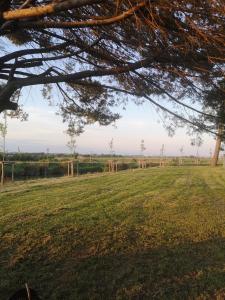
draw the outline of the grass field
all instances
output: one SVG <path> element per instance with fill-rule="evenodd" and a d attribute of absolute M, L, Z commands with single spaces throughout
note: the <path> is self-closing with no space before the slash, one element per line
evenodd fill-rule
<path fill-rule="evenodd" d="M 225 299 L 225 170 L 221 168 L 195 167 L 172 167 L 121 172 L 111 175 L 99 175 L 70 179 L 42 180 L 6 186 L 0 193 L 0 299 L 5 300 L 14 291 L 26 282 L 39 291 L 41 299 L 65 299 L 69 300 L 86 299 Z"/>

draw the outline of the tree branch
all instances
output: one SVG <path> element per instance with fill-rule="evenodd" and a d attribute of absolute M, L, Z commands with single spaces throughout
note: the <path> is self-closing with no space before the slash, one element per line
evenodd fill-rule
<path fill-rule="evenodd" d="M 35 49 L 29 49 L 19 50 L 1 57 L 0 58 L 0 65 L 15 58 L 20 57 L 27 55 L 37 54 L 46 53 L 50 53 L 54 51 L 65 49 L 68 45 L 69 47 L 69 42 L 65 42 L 60 44 L 48 47 Z"/>
<path fill-rule="evenodd" d="M 67 0 L 69 1 L 58 2 L 54 2 L 50 4 L 42 6 L 33 7 L 16 9 L 11 11 L 7 11 L 3 12 L 3 19 L 7 21 L 12 20 L 17 20 L 27 18 L 25 19 L 30 18 L 44 16 L 49 14 L 53 14 L 59 12 L 75 8 L 78 8 L 83 6 L 102 2 L 103 1 L 91 0 Z"/>
<path fill-rule="evenodd" d="M 127 18 L 132 16 L 135 12 L 146 5 L 147 1 L 143 1 L 130 9 L 117 16 L 112 17 L 99 20 L 91 19 L 93 20 L 81 21 L 64 21 L 66 22 L 58 21 L 38 21 L 32 22 L 26 21 L 22 21 L 18 23 L 19 28 L 52 28 L 78 28 L 99 26 L 110 25 L 121 21 Z M 46 7 L 46 13 L 43 14 L 46 14 L 49 10 L 49 13 L 53 13 L 53 12 L 52 8 L 48 7 Z M 40 16 L 39 11 L 38 9 L 37 15 L 35 15 L 35 11 L 29 15 L 33 17 L 36 16 Z M 22 19 L 27 17 L 22 15 L 23 16 L 18 16 L 17 20 L 18 19 Z M 14 15 L 14 20 L 16 16 L 17 15 Z M 3 28 L 4 30 L 8 28 Z"/>

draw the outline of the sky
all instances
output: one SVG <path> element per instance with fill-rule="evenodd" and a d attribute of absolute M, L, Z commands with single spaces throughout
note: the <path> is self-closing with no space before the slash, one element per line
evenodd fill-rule
<path fill-rule="evenodd" d="M 165 155 L 172 156 L 176 156 L 180 155 L 180 148 L 184 147 L 184 155 L 195 155 L 197 150 L 196 147 L 191 146 L 190 141 L 191 137 L 187 135 L 185 129 L 178 129 L 173 138 L 169 137 L 152 105 L 148 103 L 138 106 L 131 102 L 127 106 L 126 111 L 120 109 L 116 110 L 122 115 L 122 118 L 116 122 L 116 126 L 111 125 L 106 127 L 96 125 L 87 126 L 85 132 L 77 138 L 77 152 L 83 154 L 99 154 L 103 153 L 107 154 L 110 152 L 109 143 L 113 138 L 114 150 L 116 154 L 131 155 L 141 155 L 140 147 L 141 141 L 143 138 L 146 149 L 144 153 L 146 156 L 151 155 L 159 155 L 162 144 L 165 146 Z M 56 115 L 56 108 L 46 104 L 39 91 L 41 87 L 36 87 L 31 89 L 27 88 L 23 95 L 22 103 L 29 114 L 29 119 L 25 123 L 18 120 L 8 119 L 8 131 L 6 139 L 6 147 L 7 151 L 12 152 L 20 150 L 22 152 L 46 152 L 48 148 L 50 153 L 68 153 L 69 149 L 66 145 L 69 139 L 65 132 L 67 128 L 66 124 L 63 124 L 61 117 Z M 199 149 L 200 156 L 209 156 L 210 152 L 214 147 L 214 138 L 208 135 L 203 135 L 203 144 Z"/>
<path fill-rule="evenodd" d="M 184 150 L 184 155 L 195 155 L 197 151 L 196 147 L 191 146 L 191 137 L 187 135 L 185 129 L 178 129 L 175 135 L 171 138 L 163 127 L 162 122 L 152 105 L 148 103 L 138 106 L 131 102 L 127 106 L 125 111 L 121 109 L 116 110 L 121 114 L 121 119 L 116 122 L 116 126 L 99 127 L 97 124 L 86 127 L 85 132 L 76 138 L 77 142 L 77 152 L 83 154 L 106 154 L 110 153 L 109 144 L 113 138 L 114 150 L 116 154 L 131 155 L 141 155 L 140 146 L 142 138 L 146 148 L 144 155 L 159 155 L 163 143 L 166 155 L 171 156 L 176 156 L 180 155 L 180 150 L 182 146 Z M 56 108 L 47 105 L 43 99 L 40 91 L 42 86 L 31 87 L 23 88 L 22 99 L 19 100 L 24 106 L 29 115 L 28 121 L 24 122 L 13 119 L 8 119 L 8 131 L 6 139 L 6 151 L 13 152 L 20 150 L 22 152 L 46 152 L 48 148 L 50 153 L 68 153 L 70 151 L 66 145 L 69 139 L 65 132 L 67 128 L 66 124 L 63 124 L 61 117 L 56 115 Z M 215 141 L 212 136 L 205 134 L 203 137 L 203 144 L 199 149 L 199 155 L 204 156 L 209 156 L 214 147 Z M 0 149 L 2 144 L 0 136 Z M 56 101 L 59 95 L 55 95 Z M 4 39 L 1 40 L 4 46 Z"/>

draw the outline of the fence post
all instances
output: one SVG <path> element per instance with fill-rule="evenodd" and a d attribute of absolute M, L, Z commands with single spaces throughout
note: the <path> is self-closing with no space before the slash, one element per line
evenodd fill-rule
<path fill-rule="evenodd" d="M 1 162 L 1 184 L 3 187 L 4 183 L 4 162 Z"/>
<path fill-rule="evenodd" d="M 73 178 L 74 174 L 74 163 L 75 162 L 71 161 L 71 175 Z"/>
<path fill-rule="evenodd" d="M 13 183 L 14 179 L 14 162 L 12 165 L 12 177 L 11 178 Z"/>
<path fill-rule="evenodd" d="M 68 161 L 67 166 L 67 174 L 69 178 L 70 172 L 70 163 Z"/>
<path fill-rule="evenodd" d="M 113 171 L 113 167 L 111 159 L 109 162 L 108 160 L 108 171 L 111 172 Z"/>
<path fill-rule="evenodd" d="M 77 167 L 76 165 L 77 169 L 77 176 L 79 176 L 79 161 L 77 159 Z"/>

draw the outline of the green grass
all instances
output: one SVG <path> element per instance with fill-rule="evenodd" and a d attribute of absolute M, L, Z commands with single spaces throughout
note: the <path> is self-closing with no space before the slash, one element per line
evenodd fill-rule
<path fill-rule="evenodd" d="M 221 168 L 195 167 L 168 168 L 128 171 L 110 175 L 99 175 L 68 179 L 42 180 L 6 186 L 1 192 L 0 201 L 0 299 L 4 300 L 15 290 L 27 282 L 38 291 L 43 299 L 64 299 L 68 300 L 87 299 L 225 299 L 225 170 Z"/>

